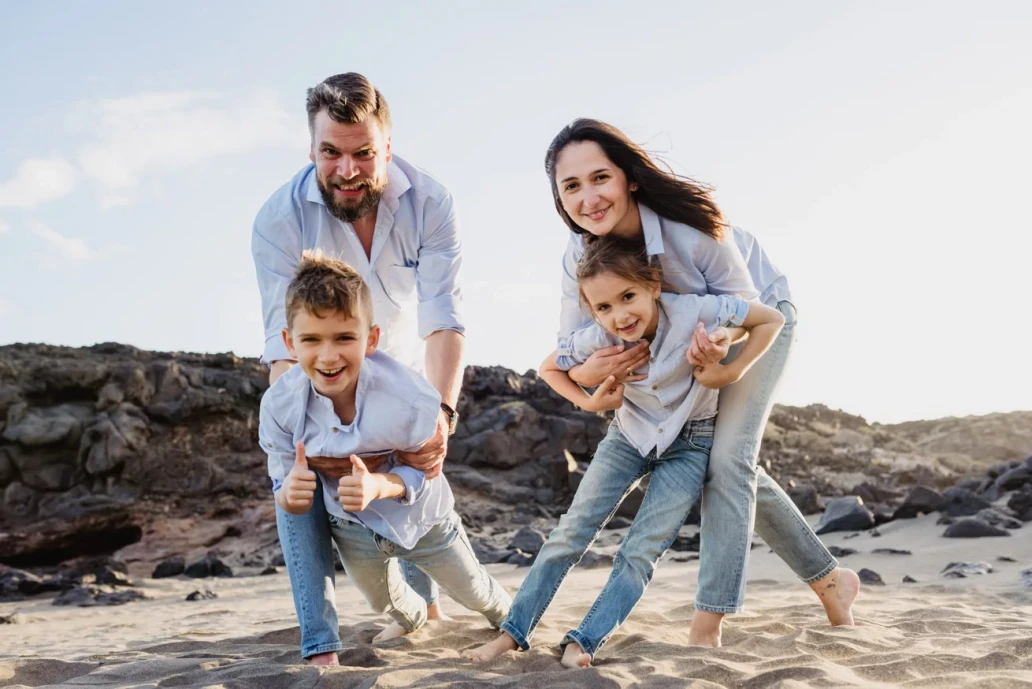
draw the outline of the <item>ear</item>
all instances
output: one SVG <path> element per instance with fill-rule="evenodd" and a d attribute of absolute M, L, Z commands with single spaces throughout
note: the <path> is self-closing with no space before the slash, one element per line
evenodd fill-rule
<path fill-rule="evenodd" d="M 633 182 L 629 184 L 629 191 L 632 192 L 636 192 L 639 188 L 638 184 Z"/>
<path fill-rule="evenodd" d="M 385 132 L 384 136 L 385 140 L 385 163 L 390 163 L 392 159 L 391 135 L 389 132 Z"/>
<path fill-rule="evenodd" d="M 370 329 L 367 340 L 366 356 L 370 355 L 376 351 L 380 337 L 381 332 L 379 326 L 374 324 Z"/>
<path fill-rule="evenodd" d="M 648 286 L 648 290 L 653 299 L 659 300 L 661 293 L 661 285 L 657 283 L 653 283 Z"/>
<path fill-rule="evenodd" d="M 309 158 L 312 163 L 316 163 L 316 159 L 314 147 L 314 138 L 310 143 L 310 147 Z"/>
<path fill-rule="evenodd" d="M 290 354 L 292 359 L 296 361 L 298 360 L 295 350 L 293 340 L 289 330 L 286 328 L 282 328 L 282 336 L 284 343 L 288 350 Z"/>

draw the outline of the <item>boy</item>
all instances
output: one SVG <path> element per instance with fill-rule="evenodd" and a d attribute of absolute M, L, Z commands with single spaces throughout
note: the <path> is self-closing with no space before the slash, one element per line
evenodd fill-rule
<path fill-rule="evenodd" d="M 279 507 L 292 514 L 305 514 L 313 504 L 317 475 L 307 468 L 306 455 L 350 457 L 353 471 L 336 482 L 321 477 L 331 533 L 346 571 L 375 611 L 388 613 L 395 622 L 376 639 L 391 638 L 414 631 L 426 623 L 426 602 L 405 582 L 395 558 L 400 557 L 426 571 L 460 604 L 483 615 L 497 628 L 508 612 L 511 599 L 475 558 L 454 506 L 454 498 L 444 475 L 428 481 L 424 472 L 393 462 L 392 450 L 416 450 L 436 432 L 441 401 L 438 393 L 423 377 L 376 349 L 381 331 L 373 322 L 371 295 L 360 275 L 346 263 L 306 251 L 286 292 L 287 325 L 282 334 L 289 353 L 298 363 L 274 382 L 262 399 L 259 434 Z M 321 593 L 293 590 L 299 606 L 321 603 Z M 305 543 L 290 543 L 291 548 L 305 548 Z"/>

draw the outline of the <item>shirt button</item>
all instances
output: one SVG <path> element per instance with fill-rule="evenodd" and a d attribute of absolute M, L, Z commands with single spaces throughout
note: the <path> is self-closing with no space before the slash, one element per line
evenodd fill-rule
<path fill-rule="evenodd" d="M 661 433 L 663 432 L 663 429 L 662 428 L 658 428 L 658 432 Z"/>
<path fill-rule="evenodd" d="M 654 390 L 654 391 L 658 389 L 658 387 L 657 385 L 653 385 L 652 384 L 651 389 Z"/>
<path fill-rule="evenodd" d="M 655 357 L 653 356 L 648 360 L 652 363 L 654 363 L 655 359 Z"/>
<path fill-rule="evenodd" d="M 335 426 L 332 430 L 333 433 L 338 433 L 339 431 L 340 430 L 336 427 Z"/>

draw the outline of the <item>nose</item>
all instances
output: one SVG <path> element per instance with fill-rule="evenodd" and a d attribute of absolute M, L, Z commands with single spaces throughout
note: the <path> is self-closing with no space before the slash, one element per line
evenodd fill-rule
<path fill-rule="evenodd" d="M 342 155 L 338 164 L 337 173 L 346 180 L 354 178 L 358 173 L 358 167 L 354 159 L 348 155 Z"/>

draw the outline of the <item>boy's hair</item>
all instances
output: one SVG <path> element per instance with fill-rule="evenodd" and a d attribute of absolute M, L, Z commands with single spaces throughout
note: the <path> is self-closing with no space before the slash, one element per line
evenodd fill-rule
<path fill-rule="evenodd" d="M 329 77 L 316 86 L 308 89 L 306 101 L 310 132 L 314 135 L 314 124 L 316 116 L 321 110 L 326 109 L 331 119 L 336 122 L 346 124 L 357 124 L 370 115 L 385 130 L 390 130 L 391 120 L 389 107 L 383 96 L 366 77 L 358 73 L 350 72 Z"/>
<path fill-rule="evenodd" d="M 371 294 L 368 287 L 358 272 L 345 262 L 327 256 L 318 250 L 304 252 L 286 293 L 286 316 L 288 329 L 292 328 L 296 313 L 302 309 L 317 316 L 327 313 L 341 313 L 350 318 L 361 318 L 369 328 L 373 325 L 373 310 Z"/>
<path fill-rule="evenodd" d="M 579 284 L 588 279 L 604 273 L 612 273 L 633 282 L 648 285 L 663 285 L 661 268 L 658 261 L 652 261 L 643 242 L 639 240 L 629 240 L 606 236 L 588 244 L 577 266 L 576 277 Z M 584 295 L 580 289 L 580 301 L 591 310 L 590 305 Z"/>

